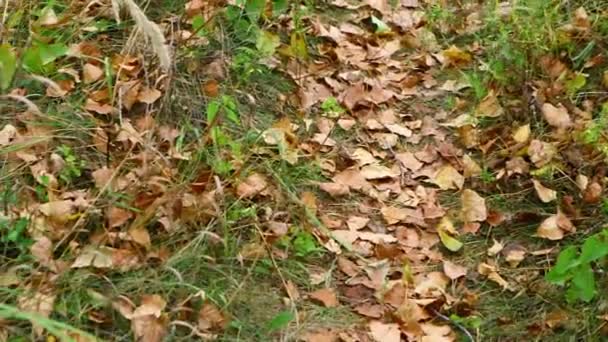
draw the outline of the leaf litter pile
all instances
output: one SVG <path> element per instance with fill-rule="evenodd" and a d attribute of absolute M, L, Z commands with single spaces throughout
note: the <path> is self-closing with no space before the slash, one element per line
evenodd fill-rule
<path fill-rule="evenodd" d="M 555 332 L 573 336 L 604 333 L 608 314 L 595 278 L 601 278 L 601 265 L 592 263 L 608 253 L 602 232 L 586 241 L 576 265 L 577 248 L 572 246 L 545 280 L 561 249 L 599 231 L 608 213 L 603 198 L 607 141 L 604 129 L 608 115 L 605 28 L 599 24 L 608 14 L 605 9 L 507 2 L 488 5 L 409 0 L 330 1 L 326 4 L 290 4 L 279 1 L 238 1 L 229 4 L 196 0 L 180 4 L 180 15 L 153 22 L 135 2 L 125 1 L 80 1 L 55 12 L 52 6 L 39 10 L 31 28 L 42 36 L 24 50 L 0 44 L 0 86 L 3 90 L 0 135 L 2 198 L 0 225 L 3 249 L 0 279 L 6 300 L 0 310 L 0 338 L 22 334 L 26 325 L 15 326 L 17 320 L 30 320 L 33 337 L 52 336 L 74 340 L 117 339 L 111 325 L 128 322 L 131 336 L 140 341 L 162 341 L 166 336 L 211 340 L 233 335 L 240 325 L 229 305 L 234 298 L 220 300 L 195 283 L 184 291 L 161 290 L 134 295 L 118 292 L 111 282 L 131 272 L 167 268 L 183 283 L 182 272 L 172 267 L 180 253 L 204 243 L 219 248 L 237 235 L 237 250 L 230 256 L 246 273 L 264 258 L 278 276 L 282 313 L 259 325 L 265 334 L 243 340 L 364 341 L 449 341 L 552 336 Z M 75 322 L 87 320 L 85 328 L 36 319 L 40 316 L 60 320 L 69 309 L 64 300 L 71 277 L 96 277 L 106 284 L 85 290 L 92 302 Z M 535 50 L 514 38 L 525 30 L 519 5 L 553 11 L 555 22 L 536 31 L 550 36 L 551 47 Z M 346 325 L 303 324 L 311 307 L 345 308 L 360 319 Z M 255 91 L 256 80 L 242 81 L 258 69 L 290 81 L 294 91 Z M 121 24 L 126 11 L 134 26 L 118 26 L 128 43 L 121 51 L 112 45 L 112 31 L 98 34 L 91 22 Z M 252 36 L 240 42 L 250 53 L 221 52 L 224 27 Z M 278 264 L 293 259 L 306 264 L 307 284 L 294 283 Z M 81 26 L 79 36 L 90 38 L 65 45 L 46 33 L 74 24 Z M 597 321 L 575 313 L 576 300 L 600 300 L 595 310 L 581 309 Z M 319 169 L 319 176 L 303 179 L 288 173 Z M 273 117 L 256 118 L 255 108 L 267 105 Z M 529 302 L 522 312 L 508 310 L 520 298 Z M 198 112 L 182 124 L 177 110 Z M 189 97 L 199 108 L 171 105 Z M 222 257 L 207 255 L 201 261 L 213 266 Z M 228 219 L 235 206 L 243 207 L 239 219 Z M 575 327 L 578 319 L 588 320 L 582 330 Z M 214 51 L 204 56 L 195 54 L 198 48 Z M 180 94 L 185 84 L 193 94 Z"/>

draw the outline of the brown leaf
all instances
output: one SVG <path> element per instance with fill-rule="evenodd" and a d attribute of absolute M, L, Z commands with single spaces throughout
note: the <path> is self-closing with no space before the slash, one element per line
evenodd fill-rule
<path fill-rule="evenodd" d="M 336 294 L 334 290 L 329 288 L 324 288 L 310 293 L 310 298 L 320 303 L 326 307 L 335 307 L 339 305 L 339 302 L 337 298 Z"/>
<path fill-rule="evenodd" d="M 52 270 L 56 269 L 53 258 L 53 243 L 48 237 L 43 236 L 38 238 L 35 243 L 30 246 L 30 252 L 33 257 L 42 265 Z"/>
<path fill-rule="evenodd" d="M 372 338 L 377 342 L 401 342 L 401 333 L 398 324 L 392 323 L 384 323 L 380 321 L 371 321 L 369 324 L 370 333 Z"/>
<path fill-rule="evenodd" d="M 59 200 L 45 203 L 39 206 L 39 211 L 44 215 L 57 222 L 65 222 L 69 221 L 71 216 L 75 210 L 75 206 L 74 201 L 70 200 Z"/>
<path fill-rule="evenodd" d="M 561 103 L 558 107 L 556 107 L 549 103 L 545 103 L 542 107 L 542 111 L 545 118 L 548 123 L 552 126 L 558 128 L 569 128 L 572 124 L 568 111 Z"/>
<path fill-rule="evenodd" d="M 41 290 L 28 291 L 18 297 L 17 301 L 17 305 L 21 310 L 39 315 L 47 319 L 53 311 L 56 295 L 51 290 L 45 289 L 39 289 Z M 36 336 L 41 336 L 43 332 L 44 328 L 36 324 L 33 324 L 33 328 Z"/>
<path fill-rule="evenodd" d="M 338 337 L 337 333 L 329 329 L 324 329 L 318 331 L 307 333 L 303 336 L 303 342 L 337 342 L 341 340 Z"/>
<path fill-rule="evenodd" d="M 137 96 L 137 100 L 142 103 L 151 104 L 155 102 L 160 98 L 162 94 L 159 90 L 152 88 L 142 88 L 144 89 L 140 90 Z"/>
<path fill-rule="evenodd" d="M 380 179 L 387 178 L 394 178 L 400 175 L 400 173 L 397 169 L 375 164 L 376 165 L 370 165 L 364 166 L 361 170 L 361 174 L 365 179 L 370 180 Z"/>
<path fill-rule="evenodd" d="M 199 330 L 206 331 L 223 331 L 227 326 L 229 322 L 227 318 L 219 309 L 215 304 L 207 300 L 203 305 L 199 311 L 198 318 L 198 322 L 197 326 Z"/>
<path fill-rule="evenodd" d="M 510 284 L 503 278 L 500 275 L 497 271 L 496 267 L 493 266 L 485 263 L 480 263 L 478 266 L 478 273 L 482 275 L 486 276 L 491 280 L 499 285 L 504 289 L 510 289 Z"/>
<path fill-rule="evenodd" d="M 121 226 L 126 223 L 129 219 L 133 217 L 133 213 L 129 210 L 113 206 L 107 210 L 106 216 L 108 220 L 109 228 L 113 228 Z"/>
<path fill-rule="evenodd" d="M 352 216 L 350 216 L 346 223 L 347 223 L 348 228 L 352 230 L 359 230 L 365 228 L 370 219 L 366 217 Z"/>
<path fill-rule="evenodd" d="M 104 74 L 103 70 L 100 68 L 92 64 L 88 63 L 84 65 L 83 70 L 83 80 L 85 84 L 88 84 L 96 81 L 100 79 Z"/>
<path fill-rule="evenodd" d="M 111 105 L 107 104 L 103 104 L 95 101 L 89 98 L 88 98 L 85 103 L 84 109 L 88 111 L 94 112 L 100 114 L 106 115 L 111 113 L 114 112 L 114 108 Z"/>
<path fill-rule="evenodd" d="M 350 260 L 345 257 L 339 255 L 337 263 L 339 269 L 344 273 L 350 277 L 353 277 L 357 275 L 360 271 L 360 267 L 356 264 Z"/>
<path fill-rule="evenodd" d="M 412 171 L 416 171 L 420 169 L 424 164 L 417 159 L 413 153 L 409 152 L 401 152 L 403 153 L 399 153 L 395 154 L 395 158 L 406 168 Z"/>
<path fill-rule="evenodd" d="M 543 221 L 537 230 L 536 235 L 543 238 L 551 240 L 561 240 L 564 236 L 564 232 L 574 232 L 575 228 L 569 219 L 562 213 L 558 211 L 558 213 L 549 217 Z"/>
<path fill-rule="evenodd" d="M 541 141 L 535 139 L 531 141 L 528 150 L 528 155 L 530 156 L 530 160 L 539 168 L 549 163 L 557 153 L 557 149 L 553 144 Z"/>
<path fill-rule="evenodd" d="M 204 95 L 208 97 L 214 98 L 218 96 L 219 96 L 219 84 L 217 80 L 213 79 L 209 80 L 202 84 L 201 89 Z"/>
<path fill-rule="evenodd" d="M 327 182 L 323 183 L 319 184 L 320 189 L 326 192 L 332 196 L 332 197 L 336 197 L 343 196 L 350 194 L 350 191 L 349 186 L 339 183 L 334 183 Z"/>
<path fill-rule="evenodd" d="M 93 246 L 86 246 L 83 251 L 79 254 L 71 266 L 71 268 L 80 268 L 92 266 L 96 268 L 109 268 L 113 266 L 113 249 L 106 247 L 101 247 L 97 248 Z"/>
<path fill-rule="evenodd" d="M 557 199 L 557 192 L 544 186 L 538 181 L 534 179 L 532 181 L 537 194 L 541 201 L 545 203 L 548 203 Z"/>
<path fill-rule="evenodd" d="M 357 306 L 354 309 L 356 312 L 363 316 L 374 318 L 380 318 L 383 316 L 384 312 L 384 308 L 380 305 L 376 304 L 365 303 Z"/>
<path fill-rule="evenodd" d="M 168 319 L 162 312 L 167 304 L 159 295 L 144 295 L 140 306 L 135 309 L 131 316 L 131 324 L 136 340 L 141 341 L 159 342 L 163 341 L 167 331 L 168 323 Z"/>
<path fill-rule="evenodd" d="M 584 192 L 583 193 L 583 200 L 585 203 L 589 203 L 593 204 L 595 203 L 599 203 L 602 197 L 603 188 L 602 187 L 598 182 L 593 182 L 589 184 L 588 184 Z"/>
<path fill-rule="evenodd" d="M 237 193 L 240 197 L 245 198 L 251 198 L 261 193 L 268 188 L 268 184 L 265 177 L 257 173 L 252 173 L 254 174 L 249 175 L 246 179 L 237 186 Z"/>
<path fill-rule="evenodd" d="M 444 164 L 435 174 L 432 180 L 439 188 L 443 190 L 456 189 L 461 189 L 464 184 L 464 177 L 453 167 L 449 164 Z"/>
<path fill-rule="evenodd" d="M 501 116 L 504 112 L 504 110 L 501 106 L 499 101 L 494 91 L 490 91 L 488 95 L 484 98 L 478 106 L 475 113 L 477 116 L 488 117 L 497 117 Z"/>
<path fill-rule="evenodd" d="M 467 154 L 466 153 L 463 157 L 462 161 L 464 170 L 463 169 L 463 174 L 465 178 L 475 177 L 480 175 L 482 173 L 482 169 L 476 161 L 471 157 Z"/>
<path fill-rule="evenodd" d="M 128 233 L 132 240 L 136 243 L 148 249 L 151 247 L 151 239 L 147 229 L 145 226 L 136 225 L 131 227 L 128 231 Z"/>
<path fill-rule="evenodd" d="M 505 257 L 505 259 L 510 266 L 514 268 L 518 266 L 524 259 L 527 252 L 525 248 L 518 244 L 511 244 L 506 246 L 502 253 Z"/>
<path fill-rule="evenodd" d="M 487 210 L 484 198 L 479 195 L 474 191 L 469 189 L 465 189 L 462 193 L 461 197 L 462 207 L 462 216 L 464 222 L 484 222 L 487 218 Z"/>
<path fill-rule="evenodd" d="M 300 198 L 305 207 L 313 213 L 316 214 L 317 210 L 317 199 L 315 194 L 309 191 L 305 191 L 300 194 Z"/>
<path fill-rule="evenodd" d="M 455 280 L 461 277 L 466 276 L 467 272 L 467 268 L 463 266 L 461 266 L 451 262 L 452 261 L 445 260 L 443 263 L 443 270 L 446 276 L 452 280 Z"/>

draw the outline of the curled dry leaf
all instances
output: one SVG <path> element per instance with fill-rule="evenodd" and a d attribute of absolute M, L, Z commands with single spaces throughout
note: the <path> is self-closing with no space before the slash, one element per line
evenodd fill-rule
<path fill-rule="evenodd" d="M 505 247 L 502 253 L 505 257 L 505 259 L 510 266 L 514 268 L 518 266 L 524 259 L 527 252 L 525 248 L 518 244 L 510 244 Z"/>
<path fill-rule="evenodd" d="M 495 256 L 502 251 L 504 247 L 503 244 L 496 240 L 494 240 L 492 247 L 490 247 L 487 251 L 487 255 L 490 256 Z"/>
<path fill-rule="evenodd" d="M 461 195 L 462 209 L 462 216 L 464 222 L 484 222 L 487 218 L 487 210 L 484 198 L 479 195 L 474 191 L 469 189 L 465 189 Z"/>
<path fill-rule="evenodd" d="M 541 201 L 545 203 L 548 203 L 557 199 L 557 192 L 544 186 L 538 181 L 534 179 L 532 181 L 537 194 Z"/>
<path fill-rule="evenodd" d="M 558 211 L 558 213 L 549 217 L 542 222 L 538 228 L 536 234 L 539 237 L 551 240 L 561 240 L 564 236 L 564 232 L 574 232 L 575 228 L 569 219 L 562 213 Z"/>
<path fill-rule="evenodd" d="M 95 65 L 88 63 L 84 65 L 83 70 L 83 80 L 86 84 L 94 82 L 98 80 L 102 77 L 104 73 L 102 69 L 99 67 Z"/>
<path fill-rule="evenodd" d="M 336 294 L 334 290 L 330 288 L 324 288 L 310 293 L 310 298 L 320 303 L 326 307 L 335 307 L 339 305 L 339 302 L 337 298 Z"/>
<path fill-rule="evenodd" d="M 0 131 L 0 146 L 5 146 L 9 144 L 15 138 L 17 134 L 17 130 L 13 125 L 7 124 Z"/>
<path fill-rule="evenodd" d="M 236 190 L 238 195 L 243 198 L 251 198 L 263 192 L 267 189 L 268 185 L 265 177 L 257 173 L 252 173 L 254 174 L 249 175 L 245 180 L 238 185 Z"/>
<path fill-rule="evenodd" d="M 557 107 L 549 103 L 545 103 L 542 107 L 542 111 L 544 116 L 546 120 L 551 126 L 562 129 L 570 127 L 572 124 L 568 110 L 561 104 Z"/>
<path fill-rule="evenodd" d="M 490 265 L 486 263 L 480 263 L 477 270 L 479 274 L 486 276 L 486 277 L 499 285 L 504 289 L 510 289 L 510 285 L 498 272 L 495 266 Z"/>
<path fill-rule="evenodd" d="M 432 182 L 438 186 L 442 190 L 461 189 L 464 184 L 464 177 L 453 167 L 449 164 L 446 164 L 439 169 L 435 174 L 432 180 Z"/>
<path fill-rule="evenodd" d="M 74 201 L 70 200 L 60 200 L 56 201 L 53 201 L 42 204 L 39 208 L 39 211 L 47 217 L 57 222 L 66 222 L 70 220 L 73 213 L 75 212 L 76 208 Z"/>
<path fill-rule="evenodd" d="M 108 220 L 109 228 L 113 228 L 121 226 L 127 222 L 127 221 L 133 217 L 133 213 L 129 210 L 113 206 L 107 210 L 106 217 Z"/>
<path fill-rule="evenodd" d="M 529 124 L 525 124 L 527 125 L 518 126 L 513 133 L 513 138 L 515 142 L 520 143 L 524 143 L 528 141 L 530 137 L 531 133 L 531 129 Z"/>
<path fill-rule="evenodd" d="M 599 183 L 594 181 L 588 185 L 583 193 L 583 201 L 586 203 L 599 203 L 602 197 L 603 188 L 602 187 Z"/>
<path fill-rule="evenodd" d="M 135 309 L 130 317 L 125 317 L 131 320 L 131 324 L 132 330 L 135 336 L 136 340 L 140 341 L 161 342 L 166 334 L 169 321 L 167 317 L 163 315 L 163 311 L 166 305 L 166 301 L 158 295 L 144 295 L 142 298 L 141 305 Z"/>
<path fill-rule="evenodd" d="M 97 247 L 89 245 L 85 247 L 83 251 L 79 254 L 71 266 L 71 268 L 80 268 L 87 267 L 91 266 L 97 268 L 109 268 L 113 266 L 113 249 L 106 247 Z"/>
<path fill-rule="evenodd" d="M 443 270 L 446 276 L 452 280 L 455 280 L 461 277 L 466 276 L 467 272 L 467 268 L 463 266 L 458 265 L 446 259 L 443 263 Z"/>
<path fill-rule="evenodd" d="M 213 302 L 206 301 L 203 305 L 199 311 L 197 327 L 202 331 L 219 331 L 224 330 L 229 322 L 227 318 Z"/>
<path fill-rule="evenodd" d="M 465 154 L 462 161 L 464 169 L 463 174 L 465 178 L 474 177 L 481 175 L 482 171 L 482 169 L 476 161 L 471 157 L 467 154 Z"/>
<path fill-rule="evenodd" d="M 488 117 L 497 117 L 501 116 L 504 112 L 504 110 L 500 104 L 499 100 L 494 91 L 490 91 L 488 95 L 484 98 L 478 106 L 475 113 L 477 116 Z"/>

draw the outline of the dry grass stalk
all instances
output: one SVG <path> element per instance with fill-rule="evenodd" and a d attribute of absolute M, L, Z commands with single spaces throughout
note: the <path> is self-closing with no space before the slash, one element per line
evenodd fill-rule
<path fill-rule="evenodd" d="M 161 67 L 166 71 L 168 71 L 171 65 L 171 54 L 169 46 L 166 43 L 165 38 L 160 27 L 155 23 L 148 19 L 144 12 L 141 9 L 133 0 L 112 0 L 112 5 L 118 21 L 119 22 L 118 9 L 122 7 L 126 7 L 129 13 L 134 20 L 137 26 L 150 40 L 153 49 L 159 59 Z"/>

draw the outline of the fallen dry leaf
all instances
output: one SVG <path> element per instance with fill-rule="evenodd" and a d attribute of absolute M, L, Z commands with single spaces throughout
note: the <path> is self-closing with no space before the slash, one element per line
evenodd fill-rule
<path fill-rule="evenodd" d="M 464 184 L 465 179 L 455 168 L 448 164 L 446 164 L 439 169 L 435 174 L 432 180 L 441 190 L 461 189 Z"/>
<path fill-rule="evenodd" d="M 45 318 L 49 317 L 53 311 L 56 296 L 51 289 L 42 289 L 38 290 L 28 291 L 18 297 L 17 301 L 17 305 L 21 310 L 39 315 Z M 44 330 L 42 326 L 33 323 L 33 328 L 36 336 L 41 336 Z"/>
<path fill-rule="evenodd" d="M 127 222 L 127 221 L 133 217 L 133 213 L 129 210 L 113 206 L 111 206 L 107 211 L 106 216 L 110 228 L 113 228 L 121 226 Z"/>
<path fill-rule="evenodd" d="M 533 179 L 532 181 L 537 194 L 541 201 L 545 203 L 548 203 L 557 199 L 557 192 L 554 190 L 547 188 L 541 184 L 538 180 Z"/>
<path fill-rule="evenodd" d="M 370 220 L 369 218 L 365 217 L 355 216 L 351 216 L 346 222 L 349 229 L 354 230 L 359 230 L 364 228 Z"/>
<path fill-rule="evenodd" d="M 571 126 L 572 122 L 569 114 L 566 108 L 561 104 L 557 107 L 556 107 L 549 103 L 545 103 L 542 107 L 542 111 L 545 118 L 548 123 L 552 126 L 558 128 L 567 128 Z"/>
<path fill-rule="evenodd" d="M 309 294 L 310 298 L 320 303 L 326 307 L 335 307 L 339 305 L 339 302 L 337 298 L 336 294 L 334 290 L 329 288 L 325 288 L 313 292 Z"/>
<path fill-rule="evenodd" d="M 197 327 L 202 331 L 220 331 L 224 330 L 229 322 L 227 318 L 213 302 L 206 301 L 202 306 L 198 314 L 198 318 Z"/>
<path fill-rule="evenodd" d="M 137 100 L 142 103 L 151 104 L 155 102 L 160 98 L 162 94 L 159 90 L 152 88 L 145 88 L 140 90 L 139 94 L 137 96 Z"/>
<path fill-rule="evenodd" d="M 503 278 L 500 275 L 495 267 L 486 263 L 480 263 L 478 266 L 478 273 L 487 277 L 491 280 L 499 285 L 504 289 L 510 289 L 510 284 Z"/>
<path fill-rule="evenodd" d="M 542 238 L 553 240 L 559 240 L 563 239 L 565 232 L 571 232 L 575 231 L 575 228 L 569 219 L 562 213 L 558 211 L 558 213 L 549 217 L 543 221 L 537 229 L 536 235 Z"/>
<path fill-rule="evenodd" d="M 394 323 L 384 323 L 380 321 L 371 321 L 369 324 L 370 334 L 374 341 L 379 342 L 401 342 L 401 334 L 400 329 L 398 324 Z"/>
<path fill-rule="evenodd" d="M 515 142 L 520 143 L 524 143 L 528 141 L 530 137 L 531 133 L 531 129 L 529 124 L 525 124 L 527 125 L 518 126 L 520 127 L 516 128 L 513 134 L 513 138 Z"/>
<path fill-rule="evenodd" d="M 104 74 L 103 70 L 95 65 L 88 63 L 83 66 L 83 75 L 82 79 L 86 84 L 94 82 L 100 79 Z"/>
<path fill-rule="evenodd" d="M 343 196 L 350 194 L 350 190 L 349 186 L 339 183 L 331 183 L 328 182 L 324 183 L 320 183 L 319 185 L 320 189 L 326 192 L 332 196 L 332 197 L 336 197 Z"/>
<path fill-rule="evenodd" d="M 376 165 L 370 165 L 364 166 L 361 170 L 361 174 L 364 178 L 368 180 L 372 180 L 388 178 L 393 178 L 399 176 L 400 172 L 397 169 L 375 164 Z"/>
<path fill-rule="evenodd" d="M 514 268 L 518 266 L 525 258 L 526 253 L 527 253 L 526 249 L 522 246 L 518 244 L 508 244 L 501 253 L 505 256 L 505 259 L 510 266 Z"/>
<path fill-rule="evenodd" d="M 0 146 L 5 146 L 9 144 L 15 138 L 17 134 L 17 130 L 13 125 L 7 124 L 0 131 Z"/>
<path fill-rule="evenodd" d="M 464 222 L 484 222 L 487 218 L 487 210 L 484 198 L 479 195 L 474 191 L 469 189 L 464 189 L 461 196 L 462 210 L 462 217 Z"/>
<path fill-rule="evenodd" d="M 236 191 L 239 196 L 245 198 L 251 198 L 261 193 L 268 188 L 268 184 L 265 177 L 257 173 L 252 173 L 254 174 L 249 175 L 245 180 L 238 185 Z"/>
<path fill-rule="evenodd" d="M 463 266 L 458 265 L 448 260 L 444 260 L 443 263 L 443 270 L 446 276 L 452 280 L 455 280 L 461 277 L 466 276 L 467 272 L 467 268 Z"/>
<path fill-rule="evenodd" d="M 169 321 L 167 317 L 162 313 L 166 305 L 166 303 L 164 299 L 158 295 L 144 295 L 142 298 L 141 305 L 134 310 L 130 317 L 125 317 L 131 320 L 131 324 L 136 340 L 140 341 L 161 342 L 166 335 Z"/>
<path fill-rule="evenodd" d="M 487 251 L 487 255 L 490 256 L 495 256 L 502 251 L 504 247 L 503 244 L 496 240 L 494 240 L 493 244 Z"/>

